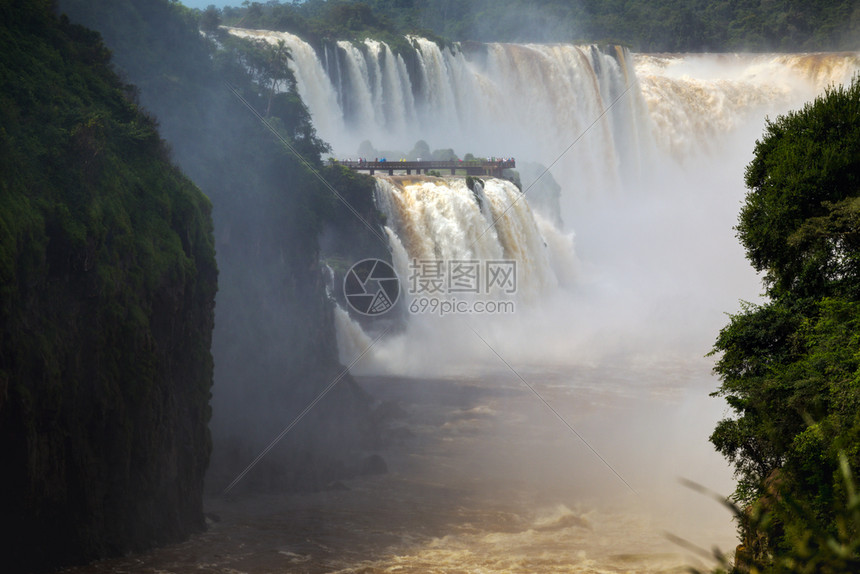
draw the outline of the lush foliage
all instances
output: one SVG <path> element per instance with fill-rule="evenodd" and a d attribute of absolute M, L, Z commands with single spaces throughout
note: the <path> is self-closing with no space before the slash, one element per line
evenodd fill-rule
<path fill-rule="evenodd" d="M 140 102 L 154 114 L 178 164 L 211 199 L 220 274 L 214 339 L 215 381 L 212 403 L 213 463 L 207 479 L 214 488 L 224 488 L 296 414 L 339 372 L 331 303 L 327 298 L 320 260 L 320 237 L 326 227 L 353 218 L 332 191 L 313 174 L 317 171 L 360 212 L 371 199 L 367 176 L 334 172 L 320 162 L 328 147 L 315 134 L 310 114 L 295 89 L 295 80 L 286 63 L 290 55 L 284 46 L 241 39 L 218 30 L 219 13 L 193 12 L 170 0 L 61 0 L 60 7 L 73 19 L 98 30 L 114 53 L 117 68 L 139 87 Z M 271 486 L 279 489 L 318 488 L 349 470 L 349 456 L 368 440 L 368 402 L 357 387 L 347 376 L 240 485 Z M 356 235 L 344 237 L 344 242 L 362 243 Z"/>
<path fill-rule="evenodd" d="M 724 396 L 737 416 L 720 422 L 710 440 L 734 465 L 740 482 L 734 498 L 746 508 L 746 519 L 741 522 L 745 560 L 781 572 L 787 555 L 795 563 L 816 564 L 824 550 L 809 546 L 813 531 L 827 538 L 857 540 L 856 522 L 845 522 L 846 499 L 856 507 L 845 479 L 846 467 L 860 469 L 860 276 L 856 266 L 860 256 L 858 204 L 860 197 L 860 82 L 858 78 L 848 87 L 836 87 L 803 108 L 768 123 L 764 137 L 758 142 L 745 176 L 749 191 L 739 219 L 738 235 L 756 269 L 763 272 L 770 301 L 761 305 L 746 305 L 721 332 L 714 348 L 720 355 L 715 371 L 723 381 L 717 394 Z M 858 567 L 857 545 L 843 559 Z M 831 563 L 817 566 L 815 571 L 841 571 Z M 804 545 L 807 559 L 796 552 Z M 767 520 L 753 519 L 758 515 L 767 515 Z"/>
<path fill-rule="evenodd" d="M 752 191 L 740 215 L 739 236 L 753 265 L 763 273 L 773 295 L 816 296 L 823 294 L 858 296 L 860 285 L 860 236 L 858 232 L 860 176 L 858 154 L 860 147 L 860 88 L 856 83 L 848 89 L 832 90 L 803 109 L 768 125 L 764 140 L 758 144 L 755 158 L 746 170 L 746 184 Z"/>
<path fill-rule="evenodd" d="M 49 0 L 0 2 L 0 374 L 0 450 L 3 454 L 3 471 L 0 475 L 0 512 L 15 521 L 4 537 L 4 567 L 16 571 L 47 569 L 66 563 L 180 539 L 203 526 L 202 503 L 203 476 L 209 456 L 209 393 L 212 382 L 211 343 L 216 276 L 209 200 L 173 165 L 153 119 L 128 98 L 133 92 L 110 70 L 110 54 L 96 33 L 57 17 Z"/>
<path fill-rule="evenodd" d="M 638 51 L 720 51 L 733 50 L 766 51 L 855 50 L 860 48 L 860 6 L 850 0 L 760 0 L 752 2 L 733 2 L 725 0 L 609 0 L 474 0 L 466 3 L 461 0 L 307 0 L 301 3 L 243 2 L 243 8 L 224 9 L 224 22 L 239 26 L 287 30 L 309 38 L 359 39 L 369 36 L 385 40 L 406 33 L 433 34 L 459 41 L 543 41 L 610 42 L 628 45 Z"/>
<path fill-rule="evenodd" d="M 411 46 L 405 38 L 405 34 L 416 34 L 440 41 L 430 27 L 416 26 L 414 16 L 404 16 L 405 12 L 399 9 L 391 10 L 383 6 L 374 6 L 361 2 L 338 1 L 333 2 L 315 0 L 301 3 L 250 3 L 241 8 L 226 7 L 221 14 L 211 8 L 204 12 L 210 19 L 219 18 L 224 24 L 246 28 L 280 30 L 292 32 L 317 45 L 326 40 L 360 40 L 370 37 L 386 42 L 393 50 L 400 53 L 410 50 Z"/>

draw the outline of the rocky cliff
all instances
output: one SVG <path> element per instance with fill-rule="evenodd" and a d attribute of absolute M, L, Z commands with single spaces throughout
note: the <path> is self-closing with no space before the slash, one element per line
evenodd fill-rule
<path fill-rule="evenodd" d="M 209 201 L 174 165 L 153 121 L 128 98 L 134 94 L 110 69 L 110 55 L 97 34 L 55 16 L 53 2 L 44 0 L 2 2 L 0 24 L 0 454 L 0 512 L 8 525 L 2 542 L 4 571 L 36 571 L 177 540 L 203 527 L 202 487 L 211 448 L 208 427 L 213 366 L 210 350 L 217 276 Z"/>
<path fill-rule="evenodd" d="M 331 301 L 327 299 L 320 257 L 320 235 L 324 226 L 337 217 L 339 201 L 307 168 L 306 162 L 325 172 L 321 159 L 328 147 L 316 137 L 310 114 L 296 91 L 291 72 L 271 69 L 274 54 L 227 36 L 206 38 L 200 35 L 196 13 L 168 0 L 62 0 L 59 7 L 73 20 L 99 31 L 113 52 L 117 68 L 139 88 L 140 102 L 155 115 L 177 162 L 212 201 L 217 255 L 220 273 L 213 344 L 215 379 L 213 390 L 213 459 L 207 482 L 214 494 L 222 490 L 344 369 L 338 362 Z M 331 481 L 358 471 L 375 443 L 369 399 L 347 374 L 328 394 L 238 486 L 236 492 L 249 488 L 304 490 L 322 488 Z M 236 96 L 228 84 L 243 96 L 303 158 L 299 160 Z M 324 172 L 344 196 L 350 197 L 350 182 Z M 278 92 L 273 98 L 268 86 L 278 77 Z"/>

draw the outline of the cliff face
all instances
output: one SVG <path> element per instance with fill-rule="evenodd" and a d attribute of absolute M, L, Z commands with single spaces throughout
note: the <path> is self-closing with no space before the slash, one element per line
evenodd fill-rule
<path fill-rule="evenodd" d="M 215 382 L 213 389 L 213 459 L 207 482 L 215 493 L 221 490 L 340 373 L 331 303 L 327 298 L 320 260 L 319 235 L 337 200 L 253 115 L 225 84 L 233 85 L 258 111 L 272 111 L 268 120 L 319 170 L 327 146 L 315 138 L 310 116 L 296 91 L 288 86 L 269 103 L 268 90 L 248 69 L 255 61 L 254 50 L 244 51 L 227 37 L 215 44 L 200 37 L 195 14 L 180 5 L 166 0 L 61 0 L 60 7 L 71 19 L 99 31 L 114 54 L 114 61 L 127 79 L 138 86 L 141 104 L 153 112 L 178 164 L 212 200 L 218 263 L 220 272 L 213 347 Z M 347 374 L 237 488 L 315 489 L 360 467 L 374 439 L 368 398 Z"/>
<path fill-rule="evenodd" d="M 4 1 L 0 23 L 0 458 L 0 512 L 9 527 L 2 541 L 4 570 L 35 571 L 178 540 L 203 527 L 201 487 L 211 448 L 208 427 L 213 364 L 210 353 L 217 271 L 215 264 L 209 200 L 171 163 L 153 121 L 127 99 L 128 89 L 109 68 L 109 53 L 96 34 L 53 16 L 53 3 L 46 0 Z"/>

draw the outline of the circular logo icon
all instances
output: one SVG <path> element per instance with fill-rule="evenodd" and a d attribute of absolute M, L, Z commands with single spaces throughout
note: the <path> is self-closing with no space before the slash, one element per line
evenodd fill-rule
<path fill-rule="evenodd" d="M 387 262 L 377 259 L 365 259 L 353 265 L 346 274 L 344 280 L 344 293 L 346 300 L 352 309 L 363 315 L 374 316 L 383 314 L 390 310 L 398 300 L 400 292 L 400 282 L 393 268 Z"/>

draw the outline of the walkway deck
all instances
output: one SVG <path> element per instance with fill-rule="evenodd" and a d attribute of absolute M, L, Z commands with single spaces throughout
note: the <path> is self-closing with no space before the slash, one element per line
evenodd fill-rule
<path fill-rule="evenodd" d="M 338 163 L 354 170 L 361 171 L 367 171 L 373 176 L 376 171 L 387 172 L 390 176 L 397 172 L 405 172 L 408 176 L 413 173 L 420 174 L 430 171 L 436 171 L 448 173 L 455 175 L 459 172 L 463 172 L 467 175 L 481 175 L 493 177 L 501 177 L 503 169 L 513 169 L 517 166 L 514 159 L 506 159 L 495 161 L 472 160 L 468 161 L 339 161 Z"/>

